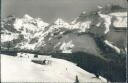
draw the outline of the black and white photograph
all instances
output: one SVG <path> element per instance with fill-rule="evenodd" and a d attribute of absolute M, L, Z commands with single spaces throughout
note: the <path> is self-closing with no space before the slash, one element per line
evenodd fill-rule
<path fill-rule="evenodd" d="M 1 83 L 118 83 L 116 82 L 123 83 L 127 83 L 127 79 L 128 74 L 127 73 L 128 69 L 127 60 L 127 48 L 128 44 L 127 39 L 127 20 L 128 0 L 1 0 L 1 10 L 0 14 L 1 16 L 0 21 L 1 19 L 0 36 L 0 66 L 1 66 L 0 70 Z"/>

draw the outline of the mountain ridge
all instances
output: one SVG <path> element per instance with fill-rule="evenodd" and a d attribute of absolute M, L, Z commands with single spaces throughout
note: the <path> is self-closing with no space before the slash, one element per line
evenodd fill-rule
<path fill-rule="evenodd" d="M 115 12 L 117 13 L 112 12 L 108 14 L 109 13 L 105 14 L 104 15 L 103 10 L 106 8 L 108 8 L 106 11 L 113 10 L 115 8 L 114 10 L 120 9 L 122 8 L 116 6 L 112 6 L 103 8 L 104 7 L 100 7 L 98 10 L 87 13 L 87 12 L 82 13 L 80 16 L 70 23 L 64 21 L 63 19 L 59 18 L 52 24 L 47 23 L 45 22 L 40 18 L 34 18 L 30 16 L 27 14 L 24 15 L 23 18 L 17 18 L 14 16 L 9 16 L 7 22 L 2 22 L 2 29 L 5 29 L 1 31 L 4 32 L 8 32 L 9 34 L 18 35 L 22 35 L 24 40 L 24 43 L 22 42 L 18 44 L 17 44 L 16 48 L 18 47 L 23 49 L 25 48 L 26 50 L 28 46 L 29 48 L 27 49 L 33 50 L 36 48 L 40 48 L 40 45 L 45 46 L 45 41 L 43 40 L 50 41 L 51 38 L 52 40 L 52 36 L 61 37 L 67 32 L 72 32 L 78 34 L 91 32 L 91 33 L 96 35 L 100 37 L 101 36 L 108 35 L 110 31 L 110 27 L 119 29 L 123 28 L 122 29 L 126 28 L 127 22 L 126 12 Z M 33 39 L 37 39 L 35 41 L 39 42 L 38 43 L 32 44 L 29 45 L 29 44 Z M 112 46 L 112 45 L 110 46 L 110 41 L 109 44 L 107 43 L 111 48 Z M 4 38 L 1 40 L 4 41 Z M 125 48 L 126 50 L 126 47 L 122 48 L 124 49 Z M 96 32 L 93 30 L 97 30 Z M 117 48 L 119 47 L 117 46 L 116 46 Z M 114 50 L 117 51 L 117 49 Z M 119 50 L 118 53 L 120 53 Z M 5 33 L 4 36 L 6 35 Z M 50 38 L 49 40 L 47 39 Z M 40 40 L 39 38 L 40 36 Z M 20 46 L 21 44 L 21 48 Z M 99 32 L 100 31 L 102 32 Z"/>

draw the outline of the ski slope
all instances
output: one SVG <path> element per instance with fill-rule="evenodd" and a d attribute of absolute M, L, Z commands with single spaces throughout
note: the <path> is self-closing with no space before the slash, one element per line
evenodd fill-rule
<path fill-rule="evenodd" d="M 1 81 L 4 82 L 75 82 L 76 76 L 77 75 L 80 82 L 107 82 L 107 80 L 102 77 L 98 78 L 95 78 L 95 75 L 92 74 L 82 69 L 75 64 L 65 60 L 54 58 L 49 58 L 49 59 L 51 62 L 51 64 L 45 65 L 43 65 L 31 62 L 31 58 L 23 57 L 15 57 L 2 54 L 1 55 Z"/>

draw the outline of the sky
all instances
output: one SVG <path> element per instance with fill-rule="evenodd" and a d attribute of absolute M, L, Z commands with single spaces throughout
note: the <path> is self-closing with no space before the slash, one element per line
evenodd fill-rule
<path fill-rule="evenodd" d="M 8 16 L 9 15 L 15 15 L 17 17 L 22 17 L 26 14 L 28 14 L 33 17 L 39 17 L 43 19 L 43 20 L 47 22 L 51 22 L 57 19 L 57 18 L 61 18 L 67 21 L 70 21 L 79 16 L 82 11 L 87 11 L 87 12 L 95 9 L 96 7 L 97 9 L 97 5 L 103 5 L 103 6 L 110 3 L 115 4 L 117 4 L 124 7 L 127 7 L 127 1 L 125 0 L 2 0 L 1 3 L 2 1 L 1 7 L 2 7 L 1 11 L 2 13 L 1 17 L 4 18 Z"/>

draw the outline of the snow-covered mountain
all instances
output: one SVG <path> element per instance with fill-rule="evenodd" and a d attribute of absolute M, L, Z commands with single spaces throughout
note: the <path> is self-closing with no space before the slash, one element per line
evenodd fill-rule
<path fill-rule="evenodd" d="M 103 41 L 109 46 L 113 49 L 118 53 L 119 53 L 123 50 L 125 50 L 126 53 L 127 46 L 126 39 L 127 33 L 126 35 L 127 29 L 127 12 L 125 8 L 121 8 L 121 7 L 116 5 L 114 6 L 115 5 L 111 6 L 109 5 L 105 7 L 98 6 L 98 9 L 94 11 L 86 13 L 87 12 L 82 12 L 80 16 L 75 19 L 72 23 L 76 24 L 79 23 L 85 23 L 86 25 L 88 24 L 84 22 L 90 22 L 89 27 L 89 31 L 88 29 L 89 33 L 90 33 L 101 38 L 102 37 L 104 37 Z M 121 43 L 119 45 L 119 42 L 123 42 Z"/>
<path fill-rule="evenodd" d="M 99 38 L 104 37 L 103 42 L 107 45 L 116 51 L 117 53 L 126 52 L 127 47 L 126 46 L 126 40 L 125 40 L 127 24 L 127 13 L 125 9 L 117 6 L 101 7 L 98 6 L 98 8 L 96 11 L 88 12 L 82 12 L 80 16 L 70 23 L 63 21 L 63 19 L 59 18 L 56 21 L 51 24 L 49 24 L 45 22 L 40 18 L 34 18 L 26 14 L 22 18 L 18 18 L 11 16 L 7 18 L 8 19 L 2 21 L 2 36 L 1 34 L 2 46 L 4 48 L 6 48 L 7 42 L 11 43 L 12 47 L 14 48 L 30 50 L 34 50 L 44 52 L 57 52 L 70 53 L 80 51 L 88 52 L 93 54 L 97 54 L 98 56 L 99 49 L 97 46 L 97 44 L 94 39 L 94 36 L 99 37 Z M 120 45 L 119 42 L 123 42 Z"/>
<path fill-rule="evenodd" d="M 23 16 L 23 18 L 17 18 L 9 19 L 9 21 L 13 21 L 13 23 L 8 23 L 8 20 L 4 22 L 6 23 L 3 24 L 4 29 L 2 30 L 3 34 L 1 36 L 2 40 L 1 38 L 2 42 L 10 41 L 13 40 L 12 44 L 13 43 L 16 45 L 13 47 L 23 49 L 30 49 L 34 50 L 34 48 L 36 44 L 34 44 L 32 43 L 31 45 L 32 40 L 36 39 L 36 37 L 40 38 L 39 37 L 45 29 L 45 27 L 49 25 L 49 24 L 45 22 L 40 18 L 33 18 L 30 16 L 26 14 L 26 15 Z M 10 31 L 12 29 L 16 30 L 15 31 L 14 33 L 14 31 Z M 7 26 L 7 25 L 11 25 L 12 26 Z M 4 37 L 9 37 L 9 39 L 7 38 Z M 14 19 L 16 20 L 13 20 Z M 8 29 L 9 27 L 9 30 Z"/>

